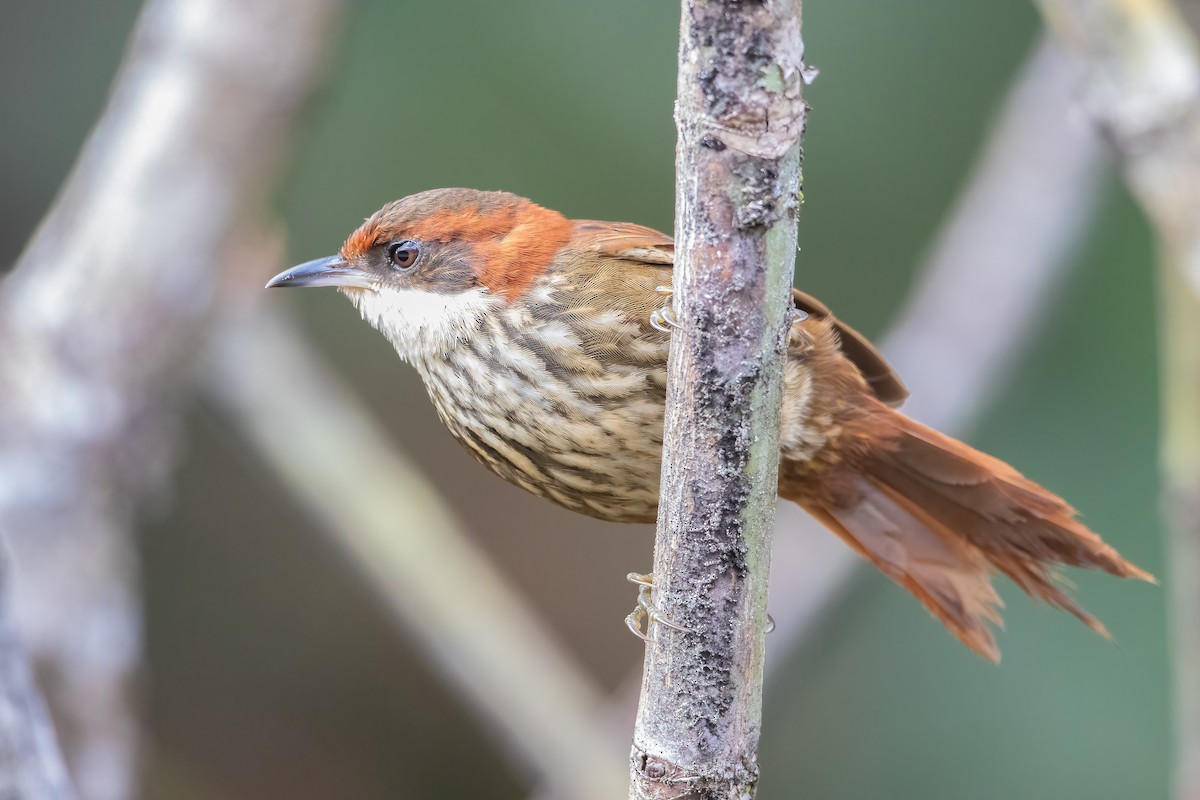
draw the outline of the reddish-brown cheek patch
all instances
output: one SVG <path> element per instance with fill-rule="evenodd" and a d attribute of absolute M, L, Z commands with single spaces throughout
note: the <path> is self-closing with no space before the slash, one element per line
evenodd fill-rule
<path fill-rule="evenodd" d="M 558 251 L 568 243 L 573 231 L 573 223 L 556 212 L 525 201 L 484 214 L 476 207 L 432 214 L 409 225 L 405 235 L 420 241 L 439 242 L 463 241 L 472 244 L 472 260 L 478 282 L 492 292 L 506 297 L 510 302 L 523 294 L 537 277 L 544 273 Z"/>
<path fill-rule="evenodd" d="M 558 213 L 531 204 L 519 213 L 507 233 L 502 238 L 486 237 L 476 240 L 475 249 L 478 259 L 478 281 L 493 292 L 505 296 L 510 302 L 522 296 L 532 283 L 545 272 L 558 252 L 567 245 L 573 232 L 573 223 Z"/>
<path fill-rule="evenodd" d="M 544 273 L 558 251 L 568 244 L 573 234 L 574 223 L 556 212 L 525 201 L 482 214 L 476 205 L 456 210 L 436 211 L 416 220 L 389 220 L 378 215 L 367 220 L 346 241 L 341 250 L 343 258 L 352 260 L 362 256 L 381 241 L 404 238 L 430 243 L 466 242 L 472 246 L 472 263 L 478 283 L 511 301 L 521 296 L 538 276 Z"/>

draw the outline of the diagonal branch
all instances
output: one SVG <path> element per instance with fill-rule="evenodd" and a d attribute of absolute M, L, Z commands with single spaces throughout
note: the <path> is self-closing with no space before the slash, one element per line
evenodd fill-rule
<path fill-rule="evenodd" d="M 259 310 L 227 321 L 213 348 L 207 385 L 266 463 L 327 531 L 396 619 L 411 634 L 520 764 L 565 796 L 587 800 L 609 800 L 620 792 L 625 780 L 621 752 L 591 721 L 601 700 L 591 682 L 469 538 L 421 472 L 386 445 L 387 437 L 346 390 L 303 346 L 298 335 L 284 320 Z"/>
<path fill-rule="evenodd" d="M 323 44 L 336 29 L 340 0 L 151 0 L 142 14 L 107 106 L 63 189 L 0 293 L 0 521 L 14 550 L 14 616 L 46 683 L 80 795 L 89 800 L 124 800 L 135 793 L 137 724 L 130 697 L 142 648 L 133 549 L 127 531 L 136 501 L 154 490 L 168 471 L 178 395 L 213 302 L 214 273 L 231 234 L 260 212 L 287 152 L 287 134 L 323 63 Z"/>

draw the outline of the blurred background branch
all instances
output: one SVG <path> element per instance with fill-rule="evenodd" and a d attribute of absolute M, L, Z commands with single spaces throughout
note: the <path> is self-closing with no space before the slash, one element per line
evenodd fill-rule
<path fill-rule="evenodd" d="M 340 0 L 155 0 L 145 6 L 105 110 L 60 194 L 0 291 L 0 504 L 0 520 L 14 552 L 14 615 L 45 684 L 73 776 L 83 800 L 125 800 L 135 794 L 138 711 L 132 697 L 141 651 L 142 626 L 130 525 L 137 504 L 161 488 L 170 471 L 180 395 L 216 293 L 218 267 L 232 236 L 261 212 L 280 175 L 292 125 L 319 75 L 327 39 L 336 31 Z"/>
<path fill-rule="evenodd" d="M 6 560 L 0 559 L 0 797 L 16 800 L 74 800 L 75 793 L 69 781 L 55 731 L 10 615 L 9 588 L 10 569 Z"/>
<path fill-rule="evenodd" d="M 1159 260 L 1161 373 L 1163 404 L 1161 454 L 1165 476 L 1165 506 L 1170 528 L 1171 578 L 1170 582 L 1176 738 L 1175 797 L 1179 800 L 1200 799 L 1200 581 L 1200 378 L 1200 46 L 1185 20 L 1168 0 L 1145 0 L 1135 3 L 1116 0 L 1039 0 L 1048 25 L 1083 69 L 1082 98 L 1086 112 L 1099 124 L 1116 153 L 1124 177 L 1156 231 Z"/>
<path fill-rule="evenodd" d="M 521 767 L 566 796 L 583 800 L 610 800 L 621 795 L 626 785 L 625 743 L 615 748 L 591 722 L 601 700 L 592 682 L 476 545 L 462 533 L 454 514 L 416 466 L 387 444 L 389 438 L 314 355 L 302 336 L 278 315 L 251 304 L 225 321 L 215 343 L 207 386 L 269 467 L 332 538 L 396 620 L 421 648 Z"/>

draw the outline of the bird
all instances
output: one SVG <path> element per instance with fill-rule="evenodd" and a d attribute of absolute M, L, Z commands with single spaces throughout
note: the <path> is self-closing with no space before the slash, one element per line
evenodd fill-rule
<path fill-rule="evenodd" d="M 452 188 L 420 192 L 384 205 L 349 235 L 336 255 L 306 262 L 274 276 L 266 287 L 337 287 L 420 375 L 441 422 L 475 459 L 512 484 L 576 512 L 612 522 L 644 523 L 656 520 L 671 321 L 669 289 L 675 250 L 671 236 L 633 223 L 574 220 L 512 193 Z M 988 660 L 1000 660 L 992 626 L 1000 626 L 1002 603 L 990 579 L 1000 572 L 1033 597 L 1066 611 L 1105 637 L 1109 632 L 1061 586 L 1061 566 L 1095 568 L 1119 577 L 1155 580 L 1081 523 L 1071 505 L 1004 462 L 906 417 L 898 408 L 909 392 L 875 345 L 813 297 L 793 288 L 781 414 L 778 495 L 795 502 L 891 579 L 909 591 L 964 644 Z M 650 577 L 630 575 L 646 589 Z"/>

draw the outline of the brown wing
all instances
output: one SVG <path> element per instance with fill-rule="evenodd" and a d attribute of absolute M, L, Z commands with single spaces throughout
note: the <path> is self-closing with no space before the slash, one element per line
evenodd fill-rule
<path fill-rule="evenodd" d="M 575 302 L 601 310 L 618 310 L 629 319 L 640 321 L 641 335 L 652 341 L 660 342 L 664 348 L 663 361 L 669 336 L 651 326 L 650 319 L 652 314 L 667 304 L 668 298 L 656 291 L 657 287 L 670 284 L 673 259 L 673 245 L 670 238 L 649 228 L 632 224 L 591 221 L 578 221 L 572 241 L 573 250 L 581 254 L 589 252 L 600 254 L 605 258 L 589 257 L 581 260 L 591 277 L 577 288 L 579 295 Z"/>
<path fill-rule="evenodd" d="M 796 306 L 814 318 L 831 318 L 839 335 L 842 352 L 861 372 L 878 399 L 893 407 L 899 406 L 907 399 L 909 392 L 899 377 L 882 354 L 865 336 L 849 325 L 835 317 L 825 305 L 810 295 L 793 287 L 793 300 Z"/>
<path fill-rule="evenodd" d="M 574 243 L 611 257 L 658 266 L 671 266 L 674 261 L 674 246 L 672 238 L 654 229 L 630 223 L 613 223 L 587 220 L 576 222 Z M 839 334 L 843 353 L 859 369 L 878 398 L 889 405 L 898 406 L 908 397 L 908 391 L 901 380 L 882 355 L 867 338 L 852 327 L 837 319 L 825 305 L 810 295 L 793 288 L 793 299 L 796 307 L 816 318 L 831 318 Z"/>
<path fill-rule="evenodd" d="M 614 258 L 657 265 L 672 266 L 674 261 L 674 246 L 672 238 L 654 229 L 631 223 L 617 223 L 589 220 L 576 221 L 573 243 Z"/>

